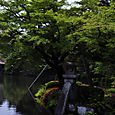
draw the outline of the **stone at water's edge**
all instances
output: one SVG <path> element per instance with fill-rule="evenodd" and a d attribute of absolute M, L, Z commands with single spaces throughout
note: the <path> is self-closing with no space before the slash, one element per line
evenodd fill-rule
<path fill-rule="evenodd" d="M 93 114 L 94 110 L 94 109 L 86 107 L 78 106 L 74 106 L 73 104 L 69 104 L 69 111 L 73 112 L 74 113 L 76 111 L 77 111 L 79 115 L 83 115 L 89 112 L 92 112 Z M 78 110 L 76 110 L 76 109 L 77 109 Z"/>
<path fill-rule="evenodd" d="M 89 112 L 89 111 L 94 112 L 94 109 L 85 107 L 79 107 L 78 105 L 77 109 L 78 107 L 78 113 L 79 115 L 83 115 Z"/>

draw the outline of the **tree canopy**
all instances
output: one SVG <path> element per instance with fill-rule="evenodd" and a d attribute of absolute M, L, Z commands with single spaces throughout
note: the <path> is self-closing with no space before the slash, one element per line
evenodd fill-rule
<path fill-rule="evenodd" d="M 115 15 L 114 17 L 115 12 L 114 8 L 115 6 L 115 2 L 113 1 L 110 2 L 109 5 L 100 5 L 100 0 L 82 0 L 79 2 L 75 2 L 76 6 L 71 7 L 66 0 L 33 0 L 10 0 L 6 1 L 2 0 L 0 2 L 1 9 L 0 14 L 0 46 L 2 46 L 0 50 L 4 55 L 7 61 L 6 65 L 7 69 L 16 68 L 19 72 L 19 69 L 29 69 L 37 71 L 38 67 L 42 64 L 46 63 L 57 71 L 57 73 L 62 73 L 61 67 L 59 65 L 65 61 L 73 59 L 79 63 L 81 59 L 87 74 L 92 72 L 96 74 L 97 73 L 102 73 L 105 75 L 114 76 L 113 72 L 115 67 L 114 63 L 115 55 L 114 51 L 115 45 Z M 78 3 L 80 7 L 76 7 Z M 66 7 L 69 6 L 70 8 Z"/>

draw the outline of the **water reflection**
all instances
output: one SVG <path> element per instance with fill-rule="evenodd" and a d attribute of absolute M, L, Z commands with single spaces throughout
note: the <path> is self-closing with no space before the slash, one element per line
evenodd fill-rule
<path fill-rule="evenodd" d="M 1 101 L 4 97 L 4 88 L 3 84 L 0 83 L 0 103 Z"/>
<path fill-rule="evenodd" d="M 9 101 L 7 100 L 5 100 L 0 107 L 0 113 L 3 115 L 22 115 L 20 113 L 16 112 L 16 108 L 12 106 L 13 107 L 9 107 Z"/>
<path fill-rule="evenodd" d="M 3 80 L 3 76 L 1 77 L 0 75 L 0 115 L 50 115 L 51 113 L 47 110 L 37 103 L 35 103 L 35 102 L 28 91 L 28 87 L 33 80 L 34 78 L 23 77 L 15 76 L 16 77 L 10 76 L 5 76 Z M 39 87 L 39 82 L 34 85 L 34 87 L 30 90 L 34 93 L 36 92 L 38 85 Z"/>

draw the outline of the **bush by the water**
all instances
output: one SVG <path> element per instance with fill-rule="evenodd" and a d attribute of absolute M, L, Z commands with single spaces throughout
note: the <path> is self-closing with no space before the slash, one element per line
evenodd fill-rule
<path fill-rule="evenodd" d="M 61 90 L 59 90 L 59 82 L 57 81 L 52 81 L 50 82 L 49 82 L 42 86 L 35 95 L 36 96 L 35 100 L 39 103 L 43 105 L 48 108 L 51 107 L 56 106 L 58 98 L 59 98 L 59 93 L 60 95 Z"/>

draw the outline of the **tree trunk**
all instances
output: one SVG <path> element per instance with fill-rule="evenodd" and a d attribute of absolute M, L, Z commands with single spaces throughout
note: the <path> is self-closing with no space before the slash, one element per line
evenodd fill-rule
<path fill-rule="evenodd" d="M 64 75 L 63 67 L 60 65 L 59 65 L 56 67 L 57 77 L 59 79 L 60 85 L 61 90 L 64 84 L 63 73 Z"/>
<path fill-rule="evenodd" d="M 93 86 L 93 83 L 90 73 L 89 65 L 86 60 L 84 56 L 83 55 L 81 56 L 84 67 L 85 73 L 86 71 L 86 76 L 89 84 L 91 85 L 89 86 Z"/>

